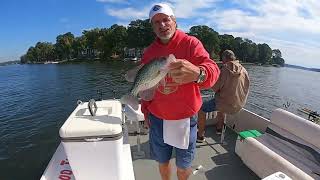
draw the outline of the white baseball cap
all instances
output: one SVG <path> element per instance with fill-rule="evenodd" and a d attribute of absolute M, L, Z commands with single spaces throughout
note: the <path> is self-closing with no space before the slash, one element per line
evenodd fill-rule
<path fill-rule="evenodd" d="M 149 13 L 149 18 L 151 23 L 151 19 L 154 18 L 152 17 L 159 13 L 166 14 L 164 15 L 170 16 L 174 16 L 174 15 L 173 11 L 169 5 L 161 3 L 157 3 L 159 4 L 155 4 L 151 9 Z"/>

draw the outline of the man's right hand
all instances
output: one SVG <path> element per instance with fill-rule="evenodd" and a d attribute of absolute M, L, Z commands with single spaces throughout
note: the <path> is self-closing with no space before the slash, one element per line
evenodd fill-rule
<path fill-rule="evenodd" d="M 171 63 L 170 64 L 169 69 L 170 69 L 169 73 L 175 83 L 184 84 L 197 81 L 200 73 L 200 68 L 196 66 L 187 60 L 183 59 L 176 59 L 176 61 Z"/>
<path fill-rule="evenodd" d="M 150 122 L 148 118 L 145 118 L 144 123 L 144 127 L 147 129 L 151 128 L 150 127 Z"/>
<path fill-rule="evenodd" d="M 144 127 L 148 129 L 150 128 L 149 114 L 149 112 L 143 113 L 144 115 Z"/>

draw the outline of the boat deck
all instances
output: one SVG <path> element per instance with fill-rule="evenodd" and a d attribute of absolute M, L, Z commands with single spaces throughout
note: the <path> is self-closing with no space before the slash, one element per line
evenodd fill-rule
<path fill-rule="evenodd" d="M 220 144 L 220 136 L 215 134 L 215 128 L 212 126 L 208 126 L 206 133 L 206 143 L 197 143 L 197 151 L 195 159 L 193 162 L 193 175 L 188 179 L 193 180 L 210 180 L 215 179 L 232 180 L 247 179 L 253 180 L 260 178 L 250 170 L 241 160 L 234 152 L 236 139 L 237 139 L 237 134 L 230 129 L 227 129 L 225 139 L 225 144 Z M 141 148 L 145 153 L 145 158 L 135 158 L 133 153 L 137 151 L 137 136 L 133 135 L 129 135 L 129 140 L 131 147 L 132 157 L 135 175 L 135 180 L 156 180 L 161 179 L 158 170 L 158 163 L 150 158 L 148 138 L 148 135 L 141 135 Z M 173 169 L 172 178 L 173 180 L 177 180 L 175 169 Z M 173 165 L 175 162 L 174 153 L 171 162 Z M 197 171 L 196 170 L 201 164 L 202 168 Z"/>

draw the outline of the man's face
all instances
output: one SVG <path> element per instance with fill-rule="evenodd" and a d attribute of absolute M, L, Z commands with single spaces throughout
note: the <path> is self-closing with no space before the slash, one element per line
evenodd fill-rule
<path fill-rule="evenodd" d="M 176 30 L 176 24 L 175 20 L 171 18 L 171 17 L 161 13 L 154 15 L 153 17 L 151 22 L 152 22 L 153 31 L 154 31 L 158 38 L 159 38 L 164 41 L 168 41 L 174 34 Z"/>

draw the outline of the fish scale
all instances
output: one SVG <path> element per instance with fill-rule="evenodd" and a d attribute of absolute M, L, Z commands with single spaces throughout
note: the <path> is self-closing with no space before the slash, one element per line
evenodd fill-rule
<path fill-rule="evenodd" d="M 150 93 L 154 93 L 154 87 L 163 79 L 164 79 L 168 72 L 168 66 L 171 62 L 175 60 L 175 58 L 172 54 L 167 57 L 163 57 L 154 59 L 149 63 L 145 65 L 140 69 L 139 69 L 137 73 L 132 87 L 129 93 L 129 94 L 123 96 L 120 100 L 123 104 L 127 104 L 131 105 L 134 109 L 138 109 L 138 105 L 139 103 L 137 97 L 139 93 L 140 92 L 144 91 L 146 95 L 146 96 L 150 97 Z M 144 99 L 144 96 L 140 98 Z M 150 90 L 150 92 L 147 91 Z"/>

